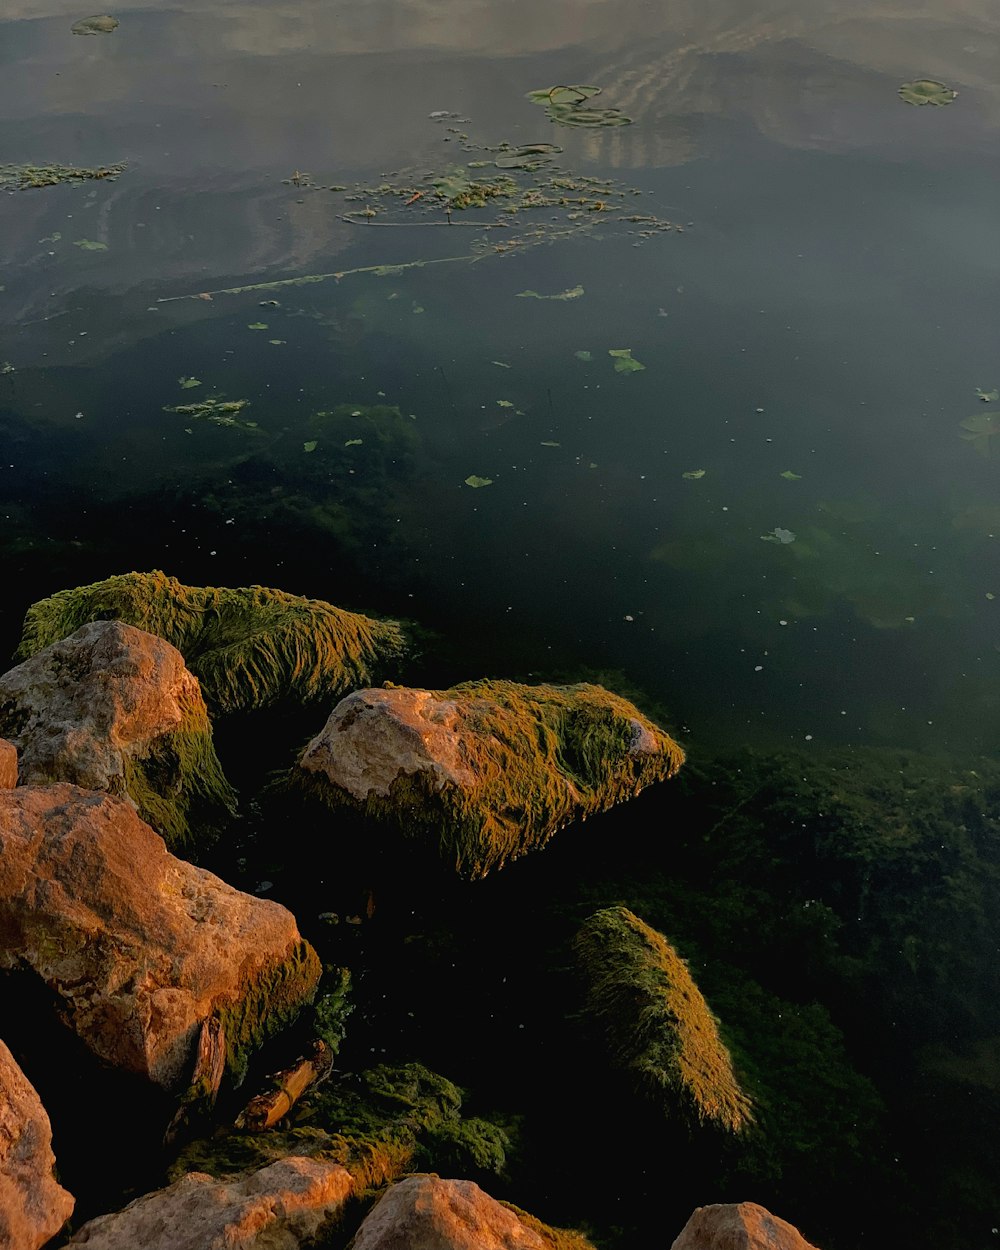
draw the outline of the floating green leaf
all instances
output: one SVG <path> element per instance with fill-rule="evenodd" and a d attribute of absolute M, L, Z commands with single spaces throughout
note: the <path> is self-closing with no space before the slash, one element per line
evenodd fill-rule
<path fill-rule="evenodd" d="M 269 344 L 274 345 L 284 345 L 288 342 L 286 340 L 278 339 L 269 339 Z"/>
<path fill-rule="evenodd" d="M 589 362 L 593 359 L 591 351 L 586 350 L 579 350 L 574 352 L 574 356 L 578 359 L 584 362 Z"/>
<path fill-rule="evenodd" d="M 496 401 L 498 406 L 502 408 L 514 408 L 513 402 L 505 399 L 501 399 Z"/>
<path fill-rule="evenodd" d="M 534 290 L 530 289 L 517 293 L 516 298 L 532 298 L 541 300 L 568 301 L 582 297 L 585 293 L 583 286 L 579 285 L 559 293 L 550 295 L 541 294 Z"/>
<path fill-rule="evenodd" d="M 979 399 L 984 402 L 993 402 L 1000 399 L 1000 390 L 994 388 L 988 392 L 976 387 L 976 393 Z"/>
<path fill-rule="evenodd" d="M 963 440 L 970 442 L 978 453 L 984 457 L 989 458 L 992 453 L 992 447 L 991 440 L 1000 434 L 1000 413 L 986 413 L 980 412 L 962 421 L 960 426 L 967 432 L 960 435 Z"/>
<path fill-rule="evenodd" d="M 781 478 L 790 481 L 794 481 L 801 480 L 801 475 L 797 474 L 790 470 L 786 470 L 780 474 Z"/>
<path fill-rule="evenodd" d="M 762 541 L 784 545 L 790 544 L 795 541 L 796 537 L 795 533 L 787 529 L 777 527 L 768 533 L 760 536 Z"/>
<path fill-rule="evenodd" d="M 361 438 L 353 438 L 345 441 L 344 446 L 346 447 L 350 447 L 362 445 L 364 440 Z"/>
<path fill-rule="evenodd" d="M 706 475 L 706 470 L 702 468 L 697 470 L 682 472 L 682 478 L 689 480 L 699 480 Z"/>
<path fill-rule="evenodd" d="M 561 447 L 561 443 L 557 441 L 550 441 L 543 441 L 539 444 L 544 447 L 558 448 Z"/>
<path fill-rule="evenodd" d="M 249 323 L 247 326 L 248 329 L 254 331 L 264 331 L 269 328 L 267 323 L 259 322 Z"/>
<path fill-rule="evenodd" d="M 178 380 L 178 384 L 184 389 L 191 389 L 202 385 L 202 382 L 198 379 L 192 376 L 181 376 Z"/>
<path fill-rule="evenodd" d="M 81 240 L 74 241 L 74 245 L 86 251 L 104 251 L 108 250 L 108 245 L 102 242 L 81 239 Z"/>
<path fill-rule="evenodd" d="M 494 163 L 496 168 L 504 170 L 524 170 L 532 172 L 544 167 L 552 155 L 560 153 L 564 150 L 557 145 L 549 143 L 522 145 L 518 148 L 504 151 L 497 157 Z"/>
<path fill-rule="evenodd" d="M 71 28 L 71 32 L 78 35 L 88 36 L 111 33 L 117 29 L 120 23 L 117 18 L 107 15 L 98 15 L 79 20 Z"/>
<path fill-rule="evenodd" d="M 956 98 L 958 92 L 935 80 L 919 79 L 901 85 L 898 92 L 901 98 L 907 103 L 920 106 L 928 104 L 938 106 L 949 104 Z"/>
<path fill-rule="evenodd" d="M 465 485 L 474 488 L 486 487 L 493 484 L 492 479 L 482 477 L 475 475 L 471 475 L 465 479 Z"/>
<path fill-rule="evenodd" d="M 310 453 L 314 452 L 318 445 L 318 440 L 310 440 L 303 443 L 303 452 Z"/>
<path fill-rule="evenodd" d="M 617 373 L 628 373 L 645 370 L 644 365 L 632 357 L 630 348 L 623 349 L 609 349 L 608 354 L 615 359 L 614 369 Z"/>
<path fill-rule="evenodd" d="M 581 107 L 567 103 L 566 105 L 550 105 L 546 111 L 551 121 L 570 127 L 594 129 L 599 128 L 624 126 L 632 124 L 632 119 L 616 108 L 597 109 Z"/>
<path fill-rule="evenodd" d="M 526 98 L 535 103 L 543 105 L 565 105 L 579 104 L 601 93 L 601 87 L 590 85 L 558 85 L 550 88 L 532 91 L 527 94 Z"/>

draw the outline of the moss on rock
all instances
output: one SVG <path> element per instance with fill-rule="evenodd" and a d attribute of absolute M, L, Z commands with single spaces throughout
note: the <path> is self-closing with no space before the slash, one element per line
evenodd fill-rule
<path fill-rule="evenodd" d="M 577 1230 L 557 1228 L 546 1224 L 534 1216 L 512 1203 L 501 1201 L 501 1205 L 513 1211 L 524 1225 L 539 1236 L 545 1244 L 546 1250 L 594 1250 L 593 1244 L 583 1233 Z"/>
<path fill-rule="evenodd" d="M 365 816 L 437 842 L 442 857 L 462 875 L 476 879 L 542 846 L 562 827 L 638 794 L 645 786 L 674 775 L 685 758 L 679 745 L 628 701 L 596 685 L 526 685 L 480 679 L 437 692 L 399 688 L 359 691 L 339 703 L 321 734 L 308 746 L 290 781 L 335 809 L 351 807 Z"/>
<path fill-rule="evenodd" d="M 243 588 L 189 587 L 159 571 L 118 575 L 90 585 L 64 590 L 31 605 L 26 615 L 18 656 L 22 660 L 92 620 L 117 619 L 157 635 L 176 646 L 199 679 L 207 699 L 217 709 L 226 712 L 264 707 L 290 695 L 303 702 L 335 697 L 380 678 L 408 649 L 403 627 L 396 621 L 380 621 L 334 607 L 326 602 L 258 586 Z"/>
<path fill-rule="evenodd" d="M 573 944 L 587 985 L 587 1011 L 601 1030 L 614 1064 L 626 1072 L 645 1097 L 662 1108 L 669 1118 L 679 1114 L 690 1126 L 711 1125 L 731 1134 L 738 1134 L 753 1122 L 751 1102 L 737 1080 L 729 1052 L 719 1035 L 718 1024 L 684 962 L 665 938 L 624 907 L 611 907 L 595 913 L 582 926 Z"/>

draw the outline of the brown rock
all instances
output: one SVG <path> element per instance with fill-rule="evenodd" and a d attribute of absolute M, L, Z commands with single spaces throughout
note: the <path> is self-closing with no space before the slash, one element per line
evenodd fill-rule
<path fill-rule="evenodd" d="M 169 1089 L 184 1086 L 202 1021 L 217 1015 L 225 1028 L 229 1068 L 240 1075 L 250 1049 L 290 1020 L 314 993 L 321 967 L 314 951 L 301 939 L 293 916 L 283 906 L 236 891 L 211 873 L 171 856 L 160 837 L 121 799 L 65 784 L 0 791 L 0 969 L 28 965 L 61 997 L 67 1022 L 99 1057 Z"/>
<path fill-rule="evenodd" d="M 436 1176 L 414 1175 L 392 1186 L 383 1196 L 361 1224 L 351 1250 L 551 1250 L 556 1243 L 569 1250 L 592 1250 L 586 1240 L 575 1234 L 562 1233 L 557 1243 L 554 1231 L 498 1202 L 469 1180 L 442 1180 Z"/>
<path fill-rule="evenodd" d="M 85 624 L 68 637 L 49 646 L 0 677 L 0 730 L 14 741 L 20 753 L 20 780 L 25 785 L 61 781 L 134 799 L 144 817 L 171 841 L 187 837 L 190 809 L 232 809 L 235 797 L 224 778 L 213 747 L 210 723 L 197 679 L 187 670 L 180 652 L 164 640 L 118 621 L 103 620 Z"/>
<path fill-rule="evenodd" d="M 738 1204 L 717 1204 L 697 1208 L 672 1246 L 670 1250 L 817 1250 L 814 1246 L 806 1241 L 795 1227 L 754 1203 L 745 1202 Z"/>
<path fill-rule="evenodd" d="M 54 1156 L 52 1151 L 50 1122 L 38 1096 L 4 1043 L 0 1040 L 0 1246 L 7 1250 L 36 1250 L 56 1234 L 73 1211 L 74 1198 L 57 1183 L 53 1176 Z"/>
<path fill-rule="evenodd" d="M 120 1211 L 88 1221 L 70 1240 L 69 1246 L 85 1245 L 91 1250 L 291 1250 L 313 1242 L 338 1217 L 353 1188 L 353 1179 L 343 1167 L 329 1161 L 292 1156 L 245 1176 L 220 1181 L 203 1173 L 190 1173 L 166 1188 L 143 1196 Z"/>
<path fill-rule="evenodd" d="M 18 754 L 16 746 L 5 739 L 0 738 L 0 789 L 12 789 L 18 784 Z"/>

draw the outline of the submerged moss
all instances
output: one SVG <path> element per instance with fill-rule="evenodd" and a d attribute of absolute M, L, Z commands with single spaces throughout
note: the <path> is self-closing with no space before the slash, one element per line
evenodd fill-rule
<path fill-rule="evenodd" d="M 264 1165 L 292 1154 L 335 1160 L 351 1172 L 360 1190 L 383 1186 L 412 1168 L 419 1157 L 421 1166 L 444 1165 L 457 1157 L 478 1159 L 479 1170 L 497 1172 L 503 1168 L 509 1143 L 504 1133 L 495 1126 L 461 1118 L 462 1093 L 452 1082 L 415 1062 L 395 1067 L 384 1065 L 328 1082 L 305 1096 L 280 1127 L 261 1134 L 230 1131 L 223 1136 L 191 1143 L 171 1166 L 171 1180 L 192 1169 L 220 1177 Z M 483 1142 L 492 1141 L 492 1150 L 484 1154 Z"/>
<path fill-rule="evenodd" d="M 692 1127 L 709 1124 L 736 1135 L 753 1121 L 751 1103 L 737 1081 L 728 1050 L 719 1036 L 717 1022 L 690 974 L 686 964 L 664 938 L 625 907 L 613 907 L 597 912 L 584 923 L 575 940 L 575 949 L 587 986 L 587 1009 L 603 1033 L 613 1062 L 633 1079 L 640 1092 L 672 1117 L 679 1113 Z"/>
<path fill-rule="evenodd" d="M 436 772 L 400 773 L 384 795 L 371 791 L 364 800 L 355 799 L 321 773 L 295 769 L 290 784 L 308 791 L 333 808 L 351 807 L 410 836 L 415 834 L 436 842 L 442 856 L 460 874 L 475 880 L 546 844 L 560 828 L 638 794 L 645 786 L 674 775 L 685 758 L 679 745 L 626 700 L 596 685 L 525 685 L 504 681 L 480 680 L 431 694 L 456 708 L 462 770 L 469 780 L 442 785 Z"/>
<path fill-rule="evenodd" d="M 159 571 L 118 575 L 94 584 L 61 591 L 29 607 L 17 656 L 23 660 L 94 619 L 118 619 L 164 638 L 179 649 L 189 667 L 198 677 L 207 700 L 224 712 L 264 707 L 290 695 L 303 702 L 338 696 L 353 688 L 368 685 L 404 654 L 407 644 L 402 626 L 394 621 L 379 621 L 337 608 L 328 603 L 258 586 L 237 589 L 186 586 Z"/>

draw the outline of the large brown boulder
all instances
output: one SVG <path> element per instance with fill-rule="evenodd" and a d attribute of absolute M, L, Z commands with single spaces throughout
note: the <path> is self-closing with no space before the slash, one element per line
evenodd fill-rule
<path fill-rule="evenodd" d="M 238 1076 L 244 1070 L 248 1052 L 291 1019 L 314 994 L 321 968 L 314 950 L 300 938 L 294 917 L 283 906 L 236 891 L 211 873 L 172 856 L 161 839 L 125 801 L 69 784 L 0 791 L 0 969 L 31 968 L 59 996 L 66 1021 L 100 1058 L 170 1089 L 182 1087 L 189 1076 L 194 1042 L 204 1020 L 217 1016 L 225 1029 L 228 1067 Z"/>
<path fill-rule="evenodd" d="M 5 1250 L 36 1250 L 56 1234 L 71 1214 L 74 1206 L 74 1198 L 57 1183 L 53 1175 L 54 1157 L 51 1147 L 50 1122 L 38 1096 L 4 1043 L 0 1040 L 0 1246 Z"/>
<path fill-rule="evenodd" d="M 355 809 L 408 835 L 425 838 L 463 876 L 478 878 L 544 845 L 562 827 L 636 795 L 645 786 L 673 775 L 685 758 L 679 745 L 628 701 L 595 685 L 552 686 L 483 680 L 438 691 L 397 687 L 358 690 L 340 701 L 291 774 L 291 785 L 312 794 L 329 807 Z"/>
<path fill-rule="evenodd" d="M 697 1208 L 672 1246 L 670 1250 L 818 1250 L 805 1240 L 795 1227 L 754 1203 L 745 1202 L 738 1204 L 716 1204 Z"/>
<path fill-rule="evenodd" d="M 224 777 L 214 749 L 210 723 L 197 678 L 189 672 L 179 651 L 163 639 L 118 621 L 89 622 L 0 677 L 0 732 L 13 740 L 20 752 L 20 779 L 23 784 L 66 782 L 131 798 L 144 818 L 172 843 L 184 841 L 198 822 L 212 824 L 234 808 L 235 796 Z"/>
<path fill-rule="evenodd" d="M 352 1244 L 352 1250 L 556 1250 L 594 1250 L 580 1234 L 552 1229 L 524 1213 L 497 1201 L 472 1182 L 464 1180 L 446 1180 L 432 1175 L 413 1175 L 392 1186 L 383 1196 L 362 1223 Z"/>
<path fill-rule="evenodd" d="M 16 787 L 18 780 L 18 755 L 16 746 L 5 739 L 0 738 L 0 789 L 10 789 Z"/>
<path fill-rule="evenodd" d="M 81 1227 L 68 1244 L 88 1246 L 89 1250 L 292 1250 L 311 1244 L 338 1218 L 354 1186 L 348 1171 L 331 1161 L 292 1156 L 245 1176 L 219 1180 L 203 1173 L 189 1173 L 170 1186 L 141 1197 L 118 1212 L 96 1218 Z"/>

